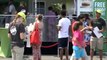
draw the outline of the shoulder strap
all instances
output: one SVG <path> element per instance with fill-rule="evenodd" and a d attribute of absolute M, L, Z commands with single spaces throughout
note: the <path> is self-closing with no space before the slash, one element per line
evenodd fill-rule
<path fill-rule="evenodd" d="M 35 25 L 34 29 L 35 31 L 39 31 L 39 25 L 38 24 L 40 23 L 35 22 L 35 23 L 34 27 Z"/>

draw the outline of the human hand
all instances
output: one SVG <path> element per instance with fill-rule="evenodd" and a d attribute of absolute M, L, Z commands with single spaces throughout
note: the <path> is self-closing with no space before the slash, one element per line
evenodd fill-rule
<path fill-rule="evenodd" d="M 87 29 L 91 29 L 91 31 L 93 27 L 89 26 L 88 26 L 84 28 Z"/>
<path fill-rule="evenodd" d="M 97 32 L 101 33 L 104 31 L 100 30 Z"/>
<path fill-rule="evenodd" d="M 93 27 L 89 26 L 88 26 L 90 30 L 91 29 L 92 31 Z"/>
<path fill-rule="evenodd" d="M 85 48 L 87 46 L 85 40 L 82 44 L 82 47 Z"/>

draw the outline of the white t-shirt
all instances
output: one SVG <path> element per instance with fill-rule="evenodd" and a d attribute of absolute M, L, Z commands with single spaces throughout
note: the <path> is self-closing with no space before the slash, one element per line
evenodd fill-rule
<path fill-rule="evenodd" d="M 60 25 L 61 29 L 58 33 L 58 38 L 64 38 L 69 37 L 69 33 L 68 35 L 69 31 L 69 27 L 71 24 L 70 20 L 67 18 L 63 18 L 59 20 L 58 25 L 59 27 Z"/>

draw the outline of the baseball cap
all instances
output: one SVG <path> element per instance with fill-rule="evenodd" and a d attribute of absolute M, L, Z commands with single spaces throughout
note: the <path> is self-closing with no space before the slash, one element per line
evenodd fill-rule
<path fill-rule="evenodd" d="M 24 12 L 19 12 L 17 15 L 21 16 L 24 20 L 25 23 L 26 17 L 26 16 Z"/>
<path fill-rule="evenodd" d="M 17 15 L 21 16 L 23 19 L 26 19 L 26 16 L 24 12 L 19 12 Z"/>
<path fill-rule="evenodd" d="M 96 10 L 96 12 L 101 14 L 102 11 L 100 10 Z"/>

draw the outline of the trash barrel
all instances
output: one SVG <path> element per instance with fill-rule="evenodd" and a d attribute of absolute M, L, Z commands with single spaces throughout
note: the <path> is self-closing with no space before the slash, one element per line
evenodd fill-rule
<path fill-rule="evenodd" d="M 8 29 L 4 28 L 0 28 L 0 56 L 3 57 L 10 57 L 11 55 L 11 50 L 10 47 L 11 49 L 10 40 L 8 37 Z"/>

